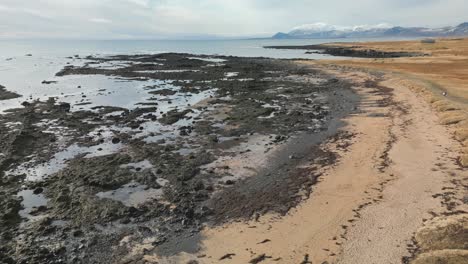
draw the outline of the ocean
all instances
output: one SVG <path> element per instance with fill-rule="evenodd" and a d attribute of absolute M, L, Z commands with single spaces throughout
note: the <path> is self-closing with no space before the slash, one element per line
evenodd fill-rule
<path fill-rule="evenodd" d="M 306 54 L 301 50 L 284 50 L 264 49 L 263 46 L 286 45 L 307 45 L 334 42 L 351 42 L 362 41 L 383 40 L 381 39 L 307 39 L 301 40 L 297 39 L 291 40 L 259 39 L 247 39 L 245 40 L 0 40 L 0 60 L 16 56 L 21 56 L 27 54 L 32 54 L 38 56 L 70 56 L 75 54 L 83 56 L 94 54 L 136 54 L 141 53 L 145 54 L 154 53 L 176 52 L 197 54 L 216 55 L 227 55 L 248 57 L 293 58 L 320 59 L 326 58 L 331 59 L 334 58 L 326 55 L 314 54 Z"/>

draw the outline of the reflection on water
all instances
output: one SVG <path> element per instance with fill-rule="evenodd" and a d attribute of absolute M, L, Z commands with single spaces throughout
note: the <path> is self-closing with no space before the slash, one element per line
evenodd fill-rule
<path fill-rule="evenodd" d="M 147 160 L 142 160 L 144 161 L 134 163 L 124 164 L 119 167 L 123 168 L 127 168 L 131 170 L 133 172 L 141 171 L 147 169 L 152 169 L 153 167 L 153 165 Z"/>
<path fill-rule="evenodd" d="M 23 208 L 23 209 L 19 211 L 19 215 L 24 218 L 31 219 L 35 219 L 39 217 L 31 215 L 32 212 L 42 206 L 46 206 L 47 204 L 47 200 L 42 193 L 38 194 L 35 194 L 33 190 L 24 190 L 19 192 L 18 192 L 17 196 L 22 198 L 22 200 L 21 204 Z"/>
<path fill-rule="evenodd" d="M 106 192 L 102 192 L 95 194 L 100 198 L 110 199 L 121 202 L 128 207 L 132 206 L 136 207 L 150 200 L 155 199 L 161 198 L 163 194 L 163 189 L 157 189 L 149 188 L 145 185 L 141 185 L 137 183 L 129 183 L 116 190 Z"/>
<path fill-rule="evenodd" d="M 79 146 L 78 144 L 74 144 L 55 154 L 53 158 L 49 161 L 38 165 L 33 165 L 36 163 L 34 159 L 21 165 L 14 169 L 5 173 L 8 175 L 26 175 L 26 181 L 39 181 L 52 174 L 56 173 L 65 168 L 68 161 L 80 155 L 86 154 L 84 158 L 89 158 L 103 156 L 115 153 L 122 149 L 124 145 L 120 143 L 115 145 L 111 142 L 105 142 L 105 143 L 89 147 Z"/>
<path fill-rule="evenodd" d="M 97 112 L 97 106 L 109 106 L 132 110 L 136 108 L 157 107 L 157 111 L 153 112 L 153 119 L 145 119 L 140 117 L 134 121 L 140 122 L 139 129 L 135 129 L 124 125 L 114 125 L 100 126 L 88 135 L 94 138 L 99 138 L 99 142 L 94 142 L 95 146 L 83 146 L 76 143 L 69 145 L 69 135 L 74 132 L 56 124 L 58 120 L 42 120 L 34 125 L 46 133 L 54 133 L 57 137 L 58 152 L 49 161 L 38 164 L 39 157 L 32 157 L 29 162 L 25 162 L 16 168 L 7 172 L 8 175 L 26 175 L 26 181 L 39 181 L 50 175 L 54 174 L 66 167 L 68 161 L 82 155 L 86 158 L 90 158 L 112 154 L 121 151 L 124 147 L 123 143 L 112 144 L 112 138 L 119 133 L 129 134 L 134 139 L 141 139 L 149 143 L 163 140 L 167 143 L 179 135 L 178 128 L 192 125 L 193 119 L 199 115 L 200 111 L 195 109 L 173 125 L 164 125 L 156 120 L 171 110 L 183 111 L 215 94 L 215 88 L 200 92 L 182 92 L 180 87 L 173 85 L 172 81 L 160 80 L 131 80 L 99 75 L 75 75 L 60 77 L 56 77 L 55 73 L 68 63 L 75 65 L 80 65 L 84 63 L 73 58 L 61 58 L 56 61 L 50 61 L 42 57 L 24 57 L 5 62 L 10 65 L 6 71 L 10 73 L 1 80 L 8 89 L 24 96 L 16 99 L 0 101 L 0 113 L 11 108 L 20 108 L 23 101 L 40 100 L 46 100 L 51 97 L 55 97 L 57 101 L 70 103 L 72 112 L 84 110 Z M 90 64 L 94 67 L 112 68 L 126 66 L 123 61 Z M 12 132 L 16 129 L 21 129 L 22 124 L 19 122 L 8 124 Z M 163 95 L 154 92 L 161 90 L 173 90 L 175 94 Z M 105 115 L 108 118 L 117 115 L 122 115 L 125 111 L 114 111 Z M 41 80 L 54 81 L 48 84 L 44 84 Z M 85 122 L 93 123 L 92 119 Z M 25 74 L 29 74 L 26 79 Z"/>
<path fill-rule="evenodd" d="M 0 101 L 0 113 L 12 108 L 22 108 L 21 103 L 25 101 L 40 100 L 45 101 L 51 97 L 55 97 L 57 101 L 71 103 L 71 111 L 90 110 L 99 106 L 109 106 L 125 108 L 130 110 L 145 104 L 157 104 L 159 111 L 167 111 L 185 105 L 192 105 L 210 95 L 212 92 L 206 91 L 198 94 L 194 93 L 184 93 L 178 92 L 173 95 L 155 95 L 154 91 L 166 90 L 179 91 L 180 87 L 174 86 L 170 80 L 124 79 L 100 75 L 75 75 L 56 77 L 55 74 L 65 66 L 68 59 L 60 58 L 51 66 L 48 60 L 42 58 L 26 57 L 13 61 L 2 62 L 11 65 L 4 76 L 0 73 L 0 84 L 4 85 L 8 90 L 22 95 L 22 97 L 13 99 Z M 102 62 L 107 67 L 121 65 L 123 62 Z M 72 59 L 73 65 L 79 65 L 83 62 L 78 62 Z M 51 81 L 54 83 L 44 84 L 43 80 Z M 100 63 L 92 67 L 99 67 Z"/>

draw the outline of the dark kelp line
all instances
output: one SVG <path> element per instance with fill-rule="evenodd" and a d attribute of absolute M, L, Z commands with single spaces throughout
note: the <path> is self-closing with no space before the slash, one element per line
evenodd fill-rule
<path fill-rule="evenodd" d="M 144 87 L 151 98 L 130 109 L 109 105 L 94 107 L 89 110 L 70 111 L 72 106 L 52 98 L 44 102 L 35 100 L 23 103 L 24 108 L 10 110 L 0 117 L 0 191 L 0 259 L 6 263 L 102 263 L 137 262 L 142 255 L 129 255 L 134 245 L 150 240 L 151 250 L 164 255 L 181 251 L 196 252 L 198 248 L 199 231 L 207 224 L 215 225 L 238 219 L 246 219 L 269 212 L 285 213 L 300 202 L 319 176 L 316 172 L 298 169 L 300 164 L 314 162 L 317 168 L 334 163 L 335 155 L 318 145 L 328 139 L 349 138 L 353 135 L 337 134 L 341 119 L 354 111 L 359 98 L 350 90 L 351 84 L 310 68 L 299 66 L 290 61 L 259 58 L 213 57 L 184 54 L 158 54 L 83 58 L 84 66 L 66 66 L 57 76 L 82 75 L 104 75 L 124 81 L 163 80 L 165 84 Z M 234 168 L 224 161 L 246 161 L 246 166 Z M 247 162 L 259 159 L 265 163 Z"/>
<path fill-rule="evenodd" d="M 306 50 L 306 54 L 314 54 L 312 53 L 326 54 L 334 56 L 348 57 L 367 58 L 389 58 L 410 57 L 414 57 L 429 56 L 424 53 L 413 52 L 395 51 L 382 51 L 370 49 L 363 49 L 359 46 L 345 47 L 341 46 L 327 45 L 304 45 L 302 46 L 266 46 L 263 48 L 276 49 L 293 49 Z"/>

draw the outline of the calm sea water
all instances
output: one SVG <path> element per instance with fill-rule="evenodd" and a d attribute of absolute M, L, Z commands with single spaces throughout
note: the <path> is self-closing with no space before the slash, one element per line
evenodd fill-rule
<path fill-rule="evenodd" d="M 80 55 L 101 54 L 124 54 L 147 53 L 177 52 L 212 55 L 225 55 L 255 57 L 288 58 L 307 58 L 311 59 L 328 58 L 334 58 L 329 56 L 314 54 L 306 54 L 301 50 L 282 50 L 264 49 L 263 46 L 274 45 L 305 45 L 325 43 L 337 41 L 343 42 L 362 41 L 367 41 L 373 39 L 324 39 L 302 40 L 283 40 L 261 39 L 251 39 L 249 40 L 185 40 L 181 41 L 171 40 L 123 40 L 101 41 L 75 40 L 0 40 L 0 59 L 29 54 L 41 56 L 68 56 L 76 54 Z"/>

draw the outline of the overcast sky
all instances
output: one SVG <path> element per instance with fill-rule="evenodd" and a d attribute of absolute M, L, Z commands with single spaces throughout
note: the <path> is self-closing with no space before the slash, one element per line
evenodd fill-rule
<path fill-rule="evenodd" d="M 87 39 L 144 38 L 174 38 L 201 35 L 205 37 L 218 35 L 240 37 L 267 36 L 280 31 L 287 32 L 294 27 L 306 24 L 321 22 L 342 26 L 385 23 L 404 26 L 425 26 L 436 27 L 457 24 L 468 20 L 468 0 L 312 0 L 0 0 L 0 38 L 83 38 Z"/>

